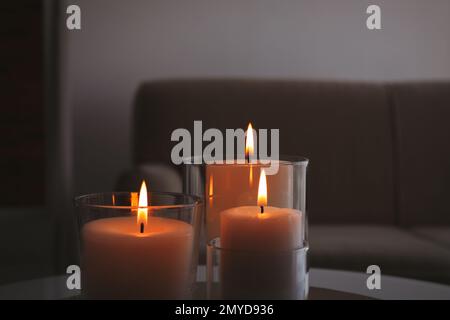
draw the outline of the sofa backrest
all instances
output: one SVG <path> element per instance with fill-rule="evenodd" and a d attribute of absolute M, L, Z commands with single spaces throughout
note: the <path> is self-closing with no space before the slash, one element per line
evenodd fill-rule
<path fill-rule="evenodd" d="M 308 217 L 312 223 L 369 223 L 392 224 L 396 222 L 394 195 L 393 136 L 388 94 L 385 86 L 373 84 L 246 80 L 180 80 L 144 83 L 139 89 L 136 100 L 134 147 L 134 159 L 137 164 L 153 161 L 170 163 L 170 154 L 173 144 L 169 142 L 172 131 L 177 128 L 186 128 L 193 132 L 193 120 L 203 120 L 203 128 L 245 128 L 250 120 L 256 128 L 280 128 L 280 152 L 284 154 L 301 155 L 310 159 L 307 198 Z"/>
<path fill-rule="evenodd" d="M 395 137 L 396 137 L 395 145 L 397 149 L 396 171 L 399 223 L 406 226 L 421 224 L 450 224 L 450 83 L 413 83 L 409 84 L 398 84 L 389 86 L 393 109 Z"/>

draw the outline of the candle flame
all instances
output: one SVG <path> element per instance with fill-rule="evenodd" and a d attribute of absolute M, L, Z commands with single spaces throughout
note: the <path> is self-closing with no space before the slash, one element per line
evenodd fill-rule
<path fill-rule="evenodd" d="M 212 175 L 210 176 L 209 185 L 209 197 L 212 197 L 214 193 L 214 180 Z"/>
<path fill-rule="evenodd" d="M 257 205 L 262 207 L 267 206 L 267 180 L 266 176 L 265 171 L 263 168 L 261 171 L 259 182 L 258 192 Z"/>
<path fill-rule="evenodd" d="M 253 131 L 253 129 L 251 123 L 249 123 L 248 128 L 246 132 L 246 140 L 245 151 L 245 155 L 247 159 L 250 159 L 251 156 L 253 156 L 254 150 Z"/>
<path fill-rule="evenodd" d="M 138 207 L 139 199 L 139 193 L 137 192 L 131 192 L 131 206 L 134 207 Z M 134 211 L 136 210 L 134 209 L 133 209 Z"/>
<path fill-rule="evenodd" d="M 213 175 L 211 175 L 209 181 L 209 188 L 208 193 L 209 205 L 211 208 L 213 204 L 214 192 L 214 180 Z"/>
<path fill-rule="evenodd" d="M 139 205 L 137 216 L 137 223 L 139 226 L 143 223 L 145 227 L 147 225 L 148 213 L 148 208 L 147 210 L 148 202 L 147 193 L 147 189 L 145 181 L 143 181 L 141 185 L 140 191 L 139 194 L 138 207 Z"/>

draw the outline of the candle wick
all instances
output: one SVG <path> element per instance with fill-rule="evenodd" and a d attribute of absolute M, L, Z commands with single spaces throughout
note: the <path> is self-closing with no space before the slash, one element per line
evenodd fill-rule
<path fill-rule="evenodd" d="M 140 233 L 144 233 L 144 224 L 145 223 L 141 222 L 140 227 Z"/>
<path fill-rule="evenodd" d="M 261 214 L 264 213 L 264 206 L 260 206 L 261 212 Z"/>

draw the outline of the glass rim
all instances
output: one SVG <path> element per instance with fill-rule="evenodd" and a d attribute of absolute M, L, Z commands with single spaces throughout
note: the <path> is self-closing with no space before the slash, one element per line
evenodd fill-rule
<path fill-rule="evenodd" d="M 266 163 L 258 163 L 259 159 L 254 159 L 255 162 L 243 163 L 236 163 L 237 159 L 233 159 L 234 163 L 226 163 L 226 160 L 223 159 L 224 163 L 208 163 L 204 162 L 202 156 L 194 156 L 188 157 L 183 158 L 182 165 L 205 166 L 228 166 L 226 165 L 245 166 L 250 165 L 257 166 L 261 166 L 270 165 L 270 162 Z M 280 158 L 272 161 L 279 161 L 279 164 L 289 166 L 289 165 L 296 166 L 307 166 L 309 163 L 309 159 L 303 156 L 293 155 L 287 155 L 283 154 L 278 157 Z M 196 163 L 197 159 L 201 161 L 201 163 Z M 269 160 L 268 158 L 264 160 Z"/>
<path fill-rule="evenodd" d="M 251 253 L 258 254 L 262 252 L 268 252 L 266 251 L 257 251 L 241 250 L 229 249 L 220 247 L 220 244 L 217 243 L 220 241 L 220 238 L 214 238 L 207 243 L 207 248 L 225 252 L 247 253 Z M 269 251 L 269 252 L 276 253 L 285 254 L 295 252 L 308 251 L 309 249 L 309 244 L 307 240 L 303 240 L 303 246 L 301 247 L 297 247 L 290 250 Z"/>
<path fill-rule="evenodd" d="M 156 210 L 164 210 L 186 208 L 193 208 L 201 205 L 202 201 L 201 197 L 189 194 L 178 193 L 172 192 L 155 192 L 149 191 L 148 195 L 164 196 L 168 196 L 176 198 L 187 198 L 192 199 L 192 203 L 186 203 L 178 204 L 137 206 L 98 204 L 86 203 L 82 203 L 82 201 L 91 198 L 101 196 L 108 196 L 112 197 L 114 195 L 120 196 L 126 195 L 130 195 L 135 192 L 125 191 L 119 191 L 117 192 L 107 192 L 93 193 L 77 196 L 74 199 L 74 203 L 76 207 L 96 208 L 103 209 L 131 210 L 143 209 Z"/>

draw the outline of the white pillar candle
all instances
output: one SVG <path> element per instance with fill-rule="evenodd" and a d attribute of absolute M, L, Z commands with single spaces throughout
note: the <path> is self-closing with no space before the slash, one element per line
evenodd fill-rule
<path fill-rule="evenodd" d="M 141 233 L 136 222 L 136 217 L 120 217 L 95 220 L 86 224 L 82 231 L 83 245 L 82 266 L 83 276 L 83 288 L 91 298 L 137 298 L 160 299 L 175 299 L 186 298 L 189 282 L 192 253 L 192 244 L 193 230 L 191 225 L 181 221 L 163 218 L 149 217 L 145 232 Z"/>
<path fill-rule="evenodd" d="M 193 229 L 191 225 L 182 221 L 172 219 L 155 217 L 148 217 L 147 191 L 144 181 L 139 194 L 137 216 L 107 218 L 95 220 L 87 223 L 82 229 L 83 251 L 82 257 L 83 287 L 89 298 L 111 298 L 168 299 L 179 299 L 187 297 L 190 281 L 193 244 Z"/>
<path fill-rule="evenodd" d="M 221 229 L 220 238 L 221 248 L 236 250 L 259 251 L 288 251 L 293 250 L 302 246 L 302 213 L 298 210 L 286 208 L 268 207 L 264 207 L 264 213 L 260 213 L 260 206 L 243 206 L 224 210 L 221 214 Z"/>
<path fill-rule="evenodd" d="M 223 298 L 238 299 L 293 298 L 298 287 L 297 272 L 297 261 L 296 250 L 303 246 L 303 230 L 302 225 L 303 215 L 301 211 L 295 209 L 271 207 L 266 206 L 267 202 L 267 184 L 264 170 L 262 170 L 259 186 L 258 199 L 258 206 L 242 206 L 225 210 L 220 213 L 221 226 L 220 231 L 220 238 L 221 258 L 220 269 Z"/>

